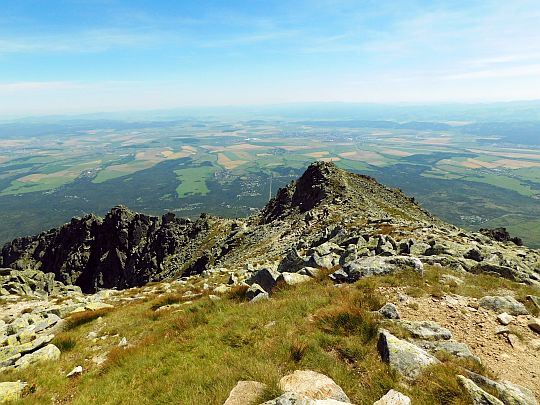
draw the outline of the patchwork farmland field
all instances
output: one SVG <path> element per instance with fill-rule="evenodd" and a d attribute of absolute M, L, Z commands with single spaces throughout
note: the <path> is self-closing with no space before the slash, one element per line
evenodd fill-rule
<path fill-rule="evenodd" d="M 74 216 L 92 212 L 103 213 L 116 204 L 125 204 L 136 210 L 158 215 L 170 210 L 181 216 L 196 217 L 202 212 L 234 217 L 246 215 L 264 205 L 275 192 L 300 174 L 314 160 L 334 161 L 338 166 L 373 176 L 416 197 L 423 205 L 444 219 L 463 227 L 474 228 L 504 225 L 531 245 L 540 247 L 540 235 L 536 229 L 540 216 L 540 146 L 513 144 L 509 139 L 491 135 L 493 126 L 486 126 L 485 133 L 466 124 L 414 123 L 399 124 L 392 122 L 260 120 L 255 121 L 198 119 L 180 121 L 137 123 L 88 121 L 75 130 L 45 131 L 31 137 L 18 135 L 16 131 L 1 136 L 0 152 L 0 241 L 38 232 L 61 223 Z"/>

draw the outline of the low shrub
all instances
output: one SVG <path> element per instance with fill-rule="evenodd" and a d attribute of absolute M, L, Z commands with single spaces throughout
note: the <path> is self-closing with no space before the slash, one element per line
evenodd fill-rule
<path fill-rule="evenodd" d="M 82 325 L 90 322 L 100 317 L 106 316 L 113 309 L 107 308 L 98 310 L 79 312 L 72 314 L 65 319 L 66 330 L 70 330 Z"/>
<path fill-rule="evenodd" d="M 71 337 L 66 335 L 61 334 L 56 336 L 52 342 L 61 352 L 66 352 L 72 350 L 76 345 L 76 341 L 75 339 Z"/>
<path fill-rule="evenodd" d="M 377 335 L 378 326 L 371 315 L 366 311 L 351 305 L 342 305 L 323 310 L 318 313 L 316 317 L 320 328 L 328 333 L 347 336 L 353 334 L 362 337 L 365 342 L 373 340 Z"/>

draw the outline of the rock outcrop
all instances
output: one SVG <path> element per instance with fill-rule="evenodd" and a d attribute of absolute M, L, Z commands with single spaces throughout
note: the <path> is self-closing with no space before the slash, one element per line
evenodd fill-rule
<path fill-rule="evenodd" d="M 37 284 L 33 291 L 39 294 L 51 288 L 52 277 L 65 285 L 79 286 L 84 292 L 93 292 L 103 288 L 122 289 L 142 285 L 148 282 L 199 274 L 216 267 L 236 268 L 248 266 L 247 274 L 237 275 L 235 283 L 240 283 L 254 275 L 254 262 L 282 275 L 281 280 L 287 283 L 300 282 L 300 277 L 284 274 L 293 273 L 313 277 L 321 271 L 333 272 L 332 279 L 341 282 L 353 282 L 359 278 L 405 270 L 422 273 L 424 265 L 441 265 L 460 271 L 491 274 L 529 284 L 540 285 L 540 253 L 499 237 L 464 231 L 440 221 L 400 191 L 383 186 L 373 178 L 347 172 L 330 163 L 316 162 L 295 182 L 280 190 L 264 209 L 248 218 L 233 220 L 202 215 L 195 221 L 179 218 L 170 213 L 157 217 L 133 212 L 122 206 L 115 207 L 103 218 L 93 215 L 73 219 L 70 223 L 35 236 L 19 238 L 5 245 L 0 255 L 0 266 L 22 271 L 39 271 L 45 273 L 46 284 Z M 15 287 L 7 280 L 1 293 L 13 293 Z M 272 287 L 256 282 L 266 291 Z"/>

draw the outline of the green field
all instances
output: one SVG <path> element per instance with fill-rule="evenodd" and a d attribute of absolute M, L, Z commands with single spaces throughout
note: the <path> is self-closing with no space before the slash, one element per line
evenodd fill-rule
<path fill-rule="evenodd" d="M 297 178 L 311 162 L 320 159 L 331 160 L 344 169 L 371 175 L 390 186 L 401 188 L 443 219 L 460 226 L 475 229 L 486 224 L 502 223 L 515 230 L 531 245 L 540 247 L 540 236 L 532 228 L 535 221 L 522 221 L 524 217 L 540 218 L 540 147 L 486 143 L 485 136 L 464 134 L 459 127 L 438 131 L 423 128 L 391 129 L 357 125 L 339 125 L 288 120 L 244 121 L 211 119 L 178 122 L 153 127 L 149 124 L 136 131 L 120 127 L 93 131 L 91 136 L 76 134 L 63 136 L 43 135 L 30 150 L 25 142 L 0 150 L 0 220 L 3 224 L 0 234 L 0 241 L 30 233 L 36 233 L 87 212 L 104 212 L 113 205 L 124 204 L 144 212 L 159 214 L 169 210 L 186 217 L 206 212 L 235 217 L 246 215 L 263 206 L 278 188 Z"/>
<path fill-rule="evenodd" d="M 207 195 L 210 191 L 207 186 L 206 179 L 216 171 L 216 167 L 203 166 L 199 167 L 180 169 L 174 171 L 181 184 L 176 189 L 176 193 L 179 198 L 182 198 L 189 195 Z"/>

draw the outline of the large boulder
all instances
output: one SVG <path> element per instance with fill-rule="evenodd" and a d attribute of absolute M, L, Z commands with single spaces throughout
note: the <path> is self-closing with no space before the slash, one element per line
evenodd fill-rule
<path fill-rule="evenodd" d="M 12 402 L 20 399 L 22 395 L 23 391 L 27 384 L 28 383 L 18 381 L 16 382 L 0 382 L 0 403 Z"/>
<path fill-rule="evenodd" d="M 422 349 L 413 344 L 398 338 L 385 330 L 380 330 L 379 339 L 377 344 L 377 348 L 383 361 L 387 363 L 394 369 L 406 377 L 411 378 L 416 378 L 425 367 L 439 363 L 437 359 Z"/>
<path fill-rule="evenodd" d="M 347 403 L 351 402 L 345 393 L 332 379 L 325 375 L 311 370 L 298 370 L 293 373 L 283 377 L 280 381 L 279 385 L 282 390 L 286 392 L 293 392 L 314 400 L 318 400 L 331 399 Z"/>
<path fill-rule="evenodd" d="M 510 296 L 485 296 L 479 300 L 479 306 L 483 308 L 489 309 L 494 311 L 498 314 L 505 312 L 509 314 L 514 316 L 521 315 L 527 315 L 528 312 L 525 306 L 514 298 Z"/>
<path fill-rule="evenodd" d="M 469 396 L 473 405 L 504 405 L 504 403 L 492 395 L 488 393 L 475 384 L 472 380 L 468 379 L 464 376 L 458 375 L 457 377 L 460 384 L 465 390 Z"/>
<path fill-rule="evenodd" d="M 277 280 L 277 283 L 282 283 L 288 285 L 294 285 L 302 283 L 304 283 L 311 280 L 311 277 L 307 275 L 303 275 L 298 273 L 289 273 L 285 272 L 280 274 Z"/>
<path fill-rule="evenodd" d="M 223 405 L 255 405 L 263 393 L 266 388 L 265 384 L 255 381 L 239 381 L 236 385 L 231 391 L 228 397 Z"/>
<path fill-rule="evenodd" d="M 396 271 L 409 270 L 419 273 L 421 276 L 423 273 L 423 264 L 418 258 L 407 256 L 391 256 L 387 257 L 377 256 L 368 256 L 359 258 L 353 262 L 346 263 L 340 271 L 333 273 L 330 278 L 340 282 L 353 282 L 365 277 L 375 275 L 385 275 L 395 273 Z M 346 277 L 343 276 L 345 273 Z"/>
<path fill-rule="evenodd" d="M 505 405 L 538 405 L 533 392 L 526 388 L 508 381 L 497 382 L 478 374 L 468 371 L 467 376 L 475 383 L 483 387 L 488 387 L 497 393 L 498 397 L 503 401 Z"/>
<path fill-rule="evenodd" d="M 22 357 L 15 362 L 15 367 L 25 368 L 33 364 L 59 360 L 61 352 L 56 346 L 52 344 L 48 344 L 48 345 L 36 351 L 26 355 Z"/>
<path fill-rule="evenodd" d="M 280 274 L 280 273 L 269 268 L 263 268 L 255 273 L 250 277 L 245 282 L 250 285 L 257 284 L 266 292 L 270 293 L 277 283 L 277 280 Z"/>

